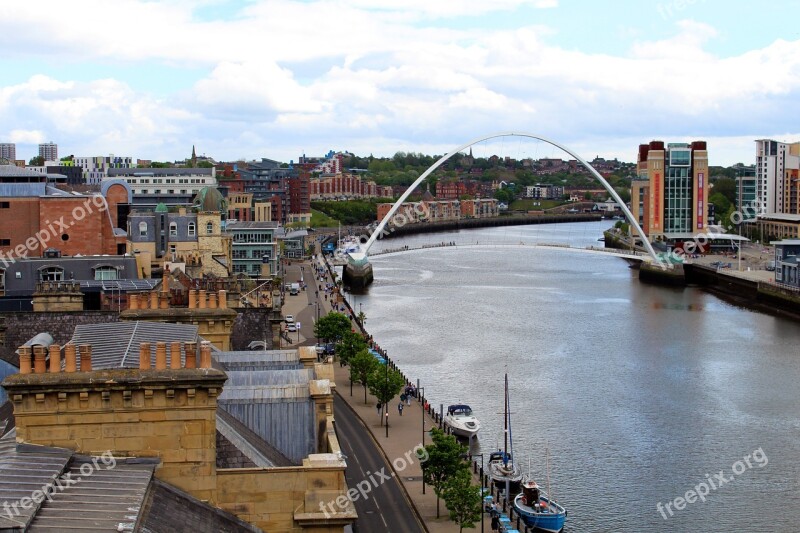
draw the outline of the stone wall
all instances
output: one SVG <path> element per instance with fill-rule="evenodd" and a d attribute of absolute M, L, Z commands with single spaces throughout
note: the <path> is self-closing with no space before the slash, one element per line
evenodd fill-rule
<path fill-rule="evenodd" d="M 46 332 L 52 336 L 57 344 L 64 345 L 71 339 L 76 325 L 84 324 L 98 324 L 118 321 L 118 313 L 114 311 L 78 311 L 74 312 L 44 312 L 40 313 L 26 312 L 0 313 L 0 322 L 4 322 L 6 327 L 6 346 L 17 348 L 39 333 Z"/>
<path fill-rule="evenodd" d="M 239 313 L 235 320 L 231 337 L 231 350 L 238 351 L 247 350 L 248 344 L 252 341 L 264 341 L 266 336 L 267 349 L 272 349 L 273 344 L 273 334 L 270 318 L 272 311 L 267 308 L 247 308 L 245 309 L 239 309 Z M 270 331 L 265 333 L 265 327 L 269 327 Z"/>

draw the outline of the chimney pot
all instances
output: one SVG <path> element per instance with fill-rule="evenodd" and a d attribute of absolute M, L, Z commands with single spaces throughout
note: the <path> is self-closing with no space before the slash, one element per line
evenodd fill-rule
<path fill-rule="evenodd" d="M 196 368 L 197 356 L 197 342 L 186 342 L 185 345 L 185 368 Z"/>
<path fill-rule="evenodd" d="M 61 372 L 61 357 L 60 346 L 56 344 L 52 344 L 49 348 L 50 368 L 50 373 L 57 373 Z"/>
<path fill-rule="evenodd" d="M 200 368 L 211 368 L 211 343 L 208 341 L 203 341 L 201 345 L 201 361 Z"/>
<path fill-rule="evenodd" d="M 150 292 L 150 309 L 158 309 L 158 293 L 157 291 L 154 291 Z"/>
<path fill-rule="evenodd" d="M 142 342 L 140 345 L 140 357 L 139 366 L 140 370 L 149 370 L 151 366 L 151 352 L 150 343 Z"/>
<path fill-rule="evenodd" d="M 91 344 L 84 344 L 80 346 L 80 372 L 92 372 L 91 348 Z"/>
<path fill-rule="evenodd" d="M 172 342 L 170 346 L 170 369 L 181 369 L 181 342 Z"/>
<path fill-rule="evenodd" d="M 217 294 L 214 292 L 210 292 L 208 295 L 209 303 L 208 307 L 211 309 L 216 309 L 217 307 Z"/>
<path fill-rule="evenodd" d="M 218 307 L 221 309 L 226 309 L 227 307 L 227 293 L 224 289 L 219 291 L 218 302 Z"/>
<path fill-rule="evenodd" d="M 131 310 L 137 310 L 139 307 L 139 299 L 138 294 L 130 294 L 128 298 L 129 303 L 128 308 Z"/>
<path fill-rule="evenodd" d="M 65 372 L 70 373 L 76 372 L 76 362 L 77 356 L 76 352 L 77 346 L 72 343 L 68 343 L 65 347 Z"/>
<path fill-rule="evenodd" d="M 188 291 L 189 295 L 188 305 L 189 309 L 193 309 L 196 308 L 197 304 L 197 292 L 195 289 L 191 289 Z"/>
<path fill-rule="evenodd" d="M 46 372 L 46 359 L 47 351 L 45 347 L 37 345 L 33 347 L 34 357 L 34 372 L 38 374 L 42 374 Z"/>
<path fill-rule="evenodd" d="M 32 372 L 31 357 L 31 350 L 30 346 L 22 346 L 18 348 L 20 360 L 20 374 L 29 374 Z"/>
<path fill-rule="evenodd" d="M 199 290 L 199 299 L 198 306 L 201 310 L 206 308 L 206 291 L 204 290 Z"/>
<path fill-rule="evenodd" d="M 166 342 L 156 342 L 156 369 L 161 370 L 166 369 Z"/>

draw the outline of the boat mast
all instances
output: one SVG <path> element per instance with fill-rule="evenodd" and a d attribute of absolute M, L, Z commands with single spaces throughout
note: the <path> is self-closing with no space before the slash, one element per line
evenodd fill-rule
<path fill-rule="evenodd" d="M 508 438 L 509 434 L 508 413 L 508 383 L 507 372 L 505 375 L 504 400 L 504 450 L 503 463 L 505 467 L 508 462 Z"/>

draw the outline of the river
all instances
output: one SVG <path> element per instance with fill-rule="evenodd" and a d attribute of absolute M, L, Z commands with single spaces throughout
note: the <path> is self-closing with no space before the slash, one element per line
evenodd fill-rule
<path fill-rule="evenodd" d="M 796 322 L 736 307 L 696 288 L 677 289 L 641 284 L 623 259 L 569 250 L 459 246 L 373 257 L 375 282 L 364 295 L 348 295 L 353 306 L 364 311 L 368 330 L 411 380 L 419 378 L 432 404 L 469 403 L 483 424 L 474 452 L 488 452 L 502 445 L 503 374 L 509 372 L 513 446 L 516 459 L 542 484 L 548 484 L 544 464 L 549 456 L 551 493 L 570 511 L 565 532 L 729 531 L 797 531 L 800 526 L 800 327 Z M 595 245 L 610 222 L 493 228 L 393 239 L 376 243 L 375 249 L 436 242 L 477 243 L 568 242 L 574 245 Z M 686 491 L 707 492 L 701 499 Z"/>

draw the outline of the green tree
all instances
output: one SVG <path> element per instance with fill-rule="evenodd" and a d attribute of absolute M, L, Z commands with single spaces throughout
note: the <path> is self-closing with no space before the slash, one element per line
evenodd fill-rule
<path fill-rule="evenodd" d="M 354 356 L 361 351 L 367 349 L 367 344 L 361 334 L 347 330 L 344 334 L 339 342 L 335 345 L 335 351 L 338 358 L 345 363 L 349 363 Z"/>
<path fill-rule="evenodd" d="M 734 204 L 736 200 L 737 188 L 736 180 L 728 177 L 722 177 L 715 180 L 713 184 L 712 192 L 723 195 L 732 204 Z"/>
<path fill-rule="evenodd" d="M 343 313 L 331 312 L 319 319 L 314 327 L 314 332 L 316 336 L 329 342 L 337 342 L 342 339 L 345 333 L 351 331 L 352 327 L 349 319 Z"/>
<path fill-rule="evenodd" d="M 44 158 L 41 156 L 35 156 L 30 159 L 29 164 L 31 166 L 43 166 L 44 164 Z"/>
<path fill-rule="evenodd" d="M 399 371 L 390 368 L 386 365 L 380 365 L 380 362 L 368 376 L 368 382 L 369 392 L 378 399 L 379 402 L 388 407 L 389 402 L 399 393 L 406 384 L 402 375 Z"/>
<path fill-rule="evenodd" d="M 445 434 L 442 430 L 434 427 L 431 431 L 432 444 L 424 446 L 429 458 L 422 464 L 423 476 L 423 482 L 432 486 L 437 497 L 437 519 L 440 515 L 439 500 L 443 494 L 446 483 L 449 479 L 457 476 L 459 472 L 464 470 L 469 471 L 469 465 L 464 461 L 463 456 L 468 451 L 466 447 L 458 443 L 454 436 Z"/>
<path fill-rule="evenodd" d="M 514 196 L 513 192 L 507 189 L 498 189 L 494 194 L 494 198 L 504 203 L 509 204 L 514 201 Z"/>
<path fill-rule="evenodd" d="M 481 510 L 482 500 L 480 486 L 472 484 L 472 476 L 469 470 L 461 470 L 454 476 L 446 480 L 443 489 L 443 498 L 449 511 L 449 519 L 460 525 L 459 533 L 465 528 L 474 528 L 476 523 L 481 520 Z"/>
<path fill-rule="evenodd" d="M 350 361 L 350 378 L 351 382 L 357 382 L 364 386 L 364 397 L 365 405 L 367 402 L 367 386 L 370 375 L 379 364 L 372 354 L 371 355 L 366 348 L 358 352 Z"/>
<path fill-rule="evenodd" d="M 716 212 L 721 214 L 727 212 L 733 204 L 723 194 L 716 192 L 709 196 L 709 202 L 713 204 Z"/>

